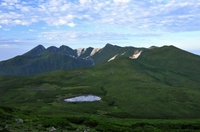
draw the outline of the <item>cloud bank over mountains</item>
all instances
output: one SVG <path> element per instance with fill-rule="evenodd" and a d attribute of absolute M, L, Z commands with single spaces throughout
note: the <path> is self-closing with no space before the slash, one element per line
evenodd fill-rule
<path fill-rule="evenodd" d="M 29 1 L 25 0 L 2 0 L 0 3 L 0 32 L 0 47 L 7 47 L 4 45 L 9 45 L 28 44 L 32 46 L 41 43 L 50 45 L 61 44 L 72 44 L 76 47 L 87 47 L 87 45 L 92 46 L 91 44 L 96 44 L 98 45 L 93 47 L 99 47 L 99 44 L 104 44 L 108 42 L 128 45 L 132 44 L 136 46 L 144 46 L 169 44 L 178 46 L 179 47 L 189 48 L 185 43 L 175 42 L 173 35 L 179 38 L 176 39 L 188 36 L 199 36 L 197 37 L 188 38 L 187 42 L 191 43 L 192 39 L 198 39 L 200 35 L 200 0 L 103 0 L 34 0 Z M 192 46 L 200 49 L 200 46 L 195 42 Z M 81 42 L 83 44 L 76 45 Z"/>
<path fill-rule="evenodd" d="M 50 26 L 61 26 L 65 25 L 71 27 L 73 27 L 79 24 L 85 24 L 89 23 L 96 24 L 105 24 L 119 26 L 127 26 L 133 29 L 151 29 L 158 28 L 163 30 L 172 32 L 175 31 L 186 31 L 199 30 L 200 28 L 199 22 L 200 22 L 200 0 L 140 0 L 141 1 L 135 0 L 108 0 L 104 1 L 96 0 L 81 0 L 77 1 L 73 0 L 35 0 L 31 1 L 15 0 L 3 0 L 0 4 L 1 9 L 0 18 L 0 23 L 2 28 L 4 24 L 12 26 L 19 25 L 30 25 L 35 23 L 44 22 Z"/>

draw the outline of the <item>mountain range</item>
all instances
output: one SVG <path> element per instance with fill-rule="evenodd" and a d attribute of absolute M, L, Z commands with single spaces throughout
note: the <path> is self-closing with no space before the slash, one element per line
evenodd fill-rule
<path fill-rule="evenodd" d="M 120 118 L 200 118 L 200 60 L 200 56 L 192 54 L 173 46 L 154 47 L 149 49 L 128 47 L 120 47 L 108 44 L 104 48 L 96 50 L 97 52 L 91 55 L 93 48 L 78 50 L 72 50 L 68 47 L 62 45 L 60 48 L 52 47 L 46 49 L 42 46 L 38 46 L 23 55 L 1 63 L 13 66 L 12 73 L 15 70 L 36 70 L 31 73 L 36 73 L 40 68 L 40 74 L 29 76 L 0 76 L 0 99 L 2 104 L 30 111 L 39 114 L 45 114 L 45 112 L 64 113 L 67 111 L 68 115 L 90 113 L 97 115 Z M 101 97 L 102 101 L 98 103 L 83 103 L 75 105 L 71 104 L 64 105 L 60 99 L 70 97 L 77 95 L 91 94 Z M 44 69 L 53 70 L 57 71 L 49 72 L 44 73 Z M 72 69 L 65 69 L 64 64 Z M 73 68 L 76 66 L 82 68 Z M 53 67 L 56 69 L 48 69 Z M 65 70 L 58 70 L 62 68 Z"/>
<path fill-rule="evenodd" d="M 83 49 L 72 49 L 66 46 L 44 48 L 41 44 L 24 54 L 5 61 L 0 62 L 0 97 L 0 125 L 0 130 L 8 127 L 13 131 L 23 131 L 26 127 L 27 131 L 33 131 L 32 128 L 38 131 L 49 131 L 49 127 L 53 126 L 61 130 L 71 129 L 72 131 L 76 131 L 80 127 L 84 126 L 91 129 L 99 131 L 119 132 L 130 131 L 156 131 L 160 132 L 165 131 L 177 132 L 193 131 L 195 132 L 200 130 L 200 65 L 200 56 L 188 52 L 173 46 L 152 47 L 148 48 L 122 47 L 114 45 L 108 44 L 100 49 L 91 48 Z M 72 103 L 66 102 L 63 100 L 81 95 L 95 95 L 102 99 L 97 102 L 76 102 Z M 22 124 L 18 123 L 13 120 L 22 118 L 25 122 Z M 66 121 L 68 121 L 68 125 L 63 125 Z"/>
<path fill-rule="evenodd" d="M 58 48 L 54 46 L 53 46 L 46 48 L 44 46 L 40 45 L 37 46 L 31 50 L 24 54 L 5 61 L 0 62 L 0 75 L 31 75 L 43 73 L 58 70 L 65 69 L 69 69 L 92 66 L 100 63 L 107 62 L 113 59 L 122 55 L 134 58 L 134 53 L 138 53 L 139 56 L 140 52 L 140 51 L 147 50 L 146 48 L 124 47 L 120 47 L 115 45 L 107 44 L 102 48 L 91 48 L 93 47 L 85 48 L 73 49 L 67 46 L 61 46 Z"/>

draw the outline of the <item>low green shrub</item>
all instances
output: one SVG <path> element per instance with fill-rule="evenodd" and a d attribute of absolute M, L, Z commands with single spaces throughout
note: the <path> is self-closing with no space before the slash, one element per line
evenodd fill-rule
<path fill-rule="evenodd" d="M 70 124 L 68 120 L 64 118 L 52 118 L 48 119 L 45 119 L 43 123 L 43 126 L 46 127 L 52 127 L 52 126 L 61 128 L 65 128 L 69 126 L 70 126 Z"/>

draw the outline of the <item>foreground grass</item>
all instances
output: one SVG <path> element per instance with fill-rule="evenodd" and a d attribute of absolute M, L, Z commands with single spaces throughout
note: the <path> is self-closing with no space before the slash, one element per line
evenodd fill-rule
<path fill-rule="evenodd" d="M 176 120 L 172 119 L 131 119 L 109 118 L 101 116 L 89 115 L 75 116 L 60 116 L 52 115 L 48 117 L 46 116 L 38 116 L 24 112 L 20 111 L 21 110 L 5 107 L 0 107 L 0 112 L 1 116 L 0 121 L 0 131 L 16 132 L 27 131 L 33 131 L 38 132 L 51 131 L 52 127 L 53 127 L 58 131 L 66 132 L 71 131 L 77 131 L 81 132 L 84 131 L 97 132 L 95 131 L 104 132 L 142 132 L 140 131 L 149 132 L 198 132 L 200 129 L 200 119 L 180 119 Z M 16 123 L 15 119 L 22 119 L 24 123 L 17 122 Z"/>
<path fill-rule="evenodd" d="M 158 67 L 124 58 L 118 60 L 88 68 L 84 68 L 72 70 L 67 70 L 57 71 L 40 75 L 20 77 L 14 77 L 8 76 L 0 77 L 0 106 L 5 106 L 1 108 L 1 130 L 3 130 L 8 123 L 8 130 L 13 132 L 20 131 L 48 131 L 54 126 L 59 131 L 83 131 L 87 129 L 91 131 L 106 131 L 110 132 L 139 131 L 137 132 L 146 131 L 158 132 L 165 131 L 178 131 L 182 132 L 199 131 L 200 120 L 200 91 L 199 87 L 200 83 L 198 79 L 199 75 L 192 79 L 193 74 L 187 76 L 182 72 L 177 72 L 172 70 L 162 69 L 162 67 Z M 65 103 L 62 99 L 76 95 L 83 95 L 85 94 L 91 94 L 96 95 L 102 98 L 101 102 L 69 103 Z M 14 122 L 16 118 L 22 118 L 25 123 L 20 123 Z M 9 111 L 8 107 L 17 108 Z"/>

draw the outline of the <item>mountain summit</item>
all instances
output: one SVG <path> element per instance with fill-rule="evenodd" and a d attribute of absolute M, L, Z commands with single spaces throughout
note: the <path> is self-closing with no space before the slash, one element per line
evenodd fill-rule
<path fill-rule="evenodd" d="M 45 50 L 45 47 L 43 45 L 39 45 L 37 46 L 28 52 L 23 55 L 32 56 L 37 56 L 38 55 Z"/>

